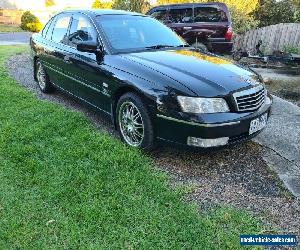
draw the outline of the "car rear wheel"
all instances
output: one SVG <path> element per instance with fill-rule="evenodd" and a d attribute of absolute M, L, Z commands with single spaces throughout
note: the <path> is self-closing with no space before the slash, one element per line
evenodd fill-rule
<path fill-rule="evenodd" d="M 52 85 L 46 72 L 40 60 L 37 60 L 36 63 L 36 77 L 38 85 L 42 92 L 47 93 L 49 93 L 53 91 L 54 89 L 53 85 Z"/>
<path fill-rule="evenodd" d="M 127 93 L 120 98 L 117 105 L 116 115 L 117 121 L 117 127 L 121 137 L 124 142 L 130 146 L 137 147 L 148 150 L 154 147 L 154 138 L 153 127 L 151 119 L 148 111 L 144 104 L 139 96 L 133 93 Z"/>

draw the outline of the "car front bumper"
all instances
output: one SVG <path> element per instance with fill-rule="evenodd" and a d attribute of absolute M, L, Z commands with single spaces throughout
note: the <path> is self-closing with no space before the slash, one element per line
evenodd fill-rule
<path fill-rule="evenodd" d="M 224 144 L 229 145 L 234 144 L 253 138 L 262 131 L 259 131 L 250 135 L 249 134 L 249 130 L 251 121 L 267 113 L 269 118 L 272 103 L 272 99 L 270 97 L 267 102 L 257 111 L 250 113 L 227 113 L 205 114 L 184 116 L 180 118 L 176 118 L 163 114 L 157 114 L 156 125 L 156 130 L 157 138 L 161 140 L 188 146 L 188 142 L 189 138 L 210 139 L 215 139 L 228 138 L 228 141 Z M 225 146 L 223 145 L 217 145 L 211 147 Z"/>

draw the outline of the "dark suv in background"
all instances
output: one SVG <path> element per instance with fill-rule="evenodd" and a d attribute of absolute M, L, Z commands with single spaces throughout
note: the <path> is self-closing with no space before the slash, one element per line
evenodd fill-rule
<path fill-rule="evenodd" d="M 223 54 L 230 54 L 232 50 L 232 29 L 230 15 L 227 6 L 222 3 L 191 3 L 189 4 L 182 4 L 158 6 L 151 9 L 147 12 L 147 14 L 159 20 L 172 29 L 179 35 L 185 39 L 189 44 L 195 47 L 200 47 L 204 44 L 209 51 L 211 52 Z"/>

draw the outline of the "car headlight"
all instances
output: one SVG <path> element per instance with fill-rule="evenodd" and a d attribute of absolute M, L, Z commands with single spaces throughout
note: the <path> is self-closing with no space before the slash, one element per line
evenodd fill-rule
<path fill-rule="evenodd" d="M 177 97 L 183 112 L 192 113 L 216 113 L 229 112 L 229 108 L 226 101 L 222 98 L 203 98 L 191 97 L 179 96 Z"/>

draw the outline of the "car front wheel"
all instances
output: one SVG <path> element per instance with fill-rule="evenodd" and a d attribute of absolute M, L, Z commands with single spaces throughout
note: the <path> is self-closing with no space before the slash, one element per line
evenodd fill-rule
<path fill-rule="evenodd" d="M 133 93 L 127 93 L 120 98 L 117 105 L 116 115 L 117 121 L 117 126 L 121 137 L 124 142 L 130 146 L 137 147 L 148 150 L 154 147 L 154 138 L 153 127 L 149 112 L 139 96 Z"/>

